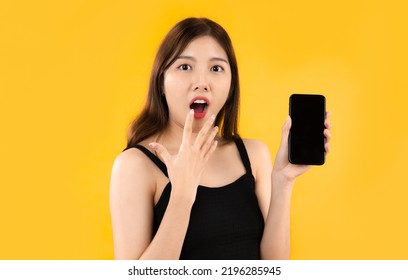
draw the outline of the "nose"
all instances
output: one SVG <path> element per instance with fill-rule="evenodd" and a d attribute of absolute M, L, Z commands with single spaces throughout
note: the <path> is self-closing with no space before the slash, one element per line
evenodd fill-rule
<path fill-rule="evenodd" d="M 208 91 L 208 87 L 203 85 L 201 86 L 196 86 L 194 89 L 194 91 L 198 91 L 203 90 L 204 91 Z"/>
<path fill-rule="evenodd" d="M 209 84 L 207 74 L 205 73 L 199 72 L 201 73 L 197 73 L 193 87 L 194 91 L 209 91 Z"/>

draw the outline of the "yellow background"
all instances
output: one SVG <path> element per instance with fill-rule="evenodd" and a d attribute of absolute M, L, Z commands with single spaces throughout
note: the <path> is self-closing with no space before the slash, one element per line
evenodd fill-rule
<path fill-rule="evenodd" d="M 152 62 L 159 44 L 166 32 L 178 21 L 187 16 L 208 16 L 224 26 L 232 38 L 238 58 L 242 89 L 240 128 L 242 136 L 259 139 L 267 143 L 273 157 L 279 145 L 281 127 L 288 113 L 288 99 L 291 93 L 320 93 L 326 96 L 328 109 L 332 111 L 333 135 L 332 150 L 324 167 L 316 167 L 298 179 L 293 195 L 291 233 L 293 259 L 408 259 L 408 203 L 407 164 L 408 154 L 407 95 L 407 34 L 406 9 L 398 1 L 366 1 L 360 0 L 332 1 L 320 0 L 300 1 L 121 1 L 3 1 L 0 5 L 0 191 L 0 259 L 112 259 L 113 253 L 108 198 L 110 172 L 114 158 L 124 147 L 127 127 L 144 102 Z"/>

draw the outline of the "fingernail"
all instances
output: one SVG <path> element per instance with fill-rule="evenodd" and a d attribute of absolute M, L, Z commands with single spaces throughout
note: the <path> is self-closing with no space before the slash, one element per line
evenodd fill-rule
<path fill-rule="evenodd" d="M 188 112 L 191 114 L 194 114 L 194 109 L 192 109 Z"/>
<path fill-rule="evenodd" d="M 150 143 L 148 144 L 150 148 L 155 148 L 156 146 L 156 144 L 154 143 Z"/>
<path fill-rule="evenodd" d="M 214 120 L 215 120 L 215 115 L 213 115 L 215 114 L 211 115 L 211 119 Z"/>

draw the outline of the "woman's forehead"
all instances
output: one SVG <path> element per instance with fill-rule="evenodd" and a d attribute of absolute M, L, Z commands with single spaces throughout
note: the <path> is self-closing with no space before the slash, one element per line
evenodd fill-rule
<path fill-rule="evenodd" d="M 212 37 L 207 35 L 208 36 L 203 36 L 193 39 L 184 49 L 179 55 L 178 57 L 190 57 L 194 58 L 196 56 L 200 54 L 209 54 L 210 56 L 228 61 L 226 52 L 216 39 Z"/>

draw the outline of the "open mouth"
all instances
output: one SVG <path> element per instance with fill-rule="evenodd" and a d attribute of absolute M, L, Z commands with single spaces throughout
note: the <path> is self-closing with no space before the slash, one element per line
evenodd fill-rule
<path fill-rule="evenodd" d="M 202 118 L 205 116 L 209 103 L 205 98 L 195 98 L 191 104 L 190 105 L 190 109 L 193 109 L 195 118 Z"/>

